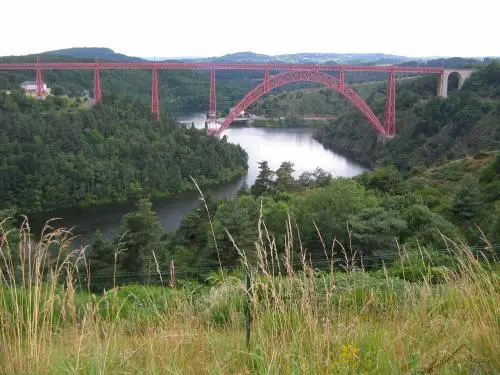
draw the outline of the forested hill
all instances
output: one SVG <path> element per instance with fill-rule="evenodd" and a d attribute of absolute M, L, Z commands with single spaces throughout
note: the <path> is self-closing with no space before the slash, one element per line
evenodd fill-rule
<path fill-rule="evenodd" d="M 113 61 L 130 62 L 144 61 L 144 59 L 137 57 L 128 56 L 124 54 L 118 53 L 109 48 L 89 47 L 81 47 L 79 48 L 74 48 L 62 49 L 45 52 L 42 54 L 47 55 L 66 56 L 83 59 L 97 59 L 102 61 L 111 60 Z"/>
<path fill-rule="evenodd" d="M 163 112 L 160 124 L 152 124 L 149 106 L 140 101 L 127 97 L 106 96 L 102 103 L 90 109 L 81 107 L 79 101 L 61 97 L 48 96 L 45 101 L 26 97 L 21 91 L 9 94 L 0 93 L 0 210 L 11 208 L 23 213 L 124 200 L 150 194 L 154 196 L 170 195 L 193 189 L 189 176 L 193 176 L 202 185 L 226 182 L 247 171 L 247 155 L 242 148 L 213 137 L 207 137 L 202 131 L 182 128 Z"/>
<path fill-rule="evenodd" d="M 399 168 L 405 170 L 421 164 L 430 165 L 438 161 L 459 158 L 479 151 L 500 150 L 500 62 L 495 61 L 480 69 L 466 81 L 462 90 L 450 92 L 447 99 L 436 97 L 437 77 L 430 76 L 399 83 L 397 89 L 397 133 L 396 137 L 384 143 L 379 140 L 376 132 L 357 110 L 351 109 L 347 114 L 316 132 L 315 137 L 328 147 L 348 155 L 369 166 L 382 165 L 392 163 Z M 381 92 L 368 98 L 368 103 L 382 119 L 385 97 L 385 87 L 381 87 Z"/>

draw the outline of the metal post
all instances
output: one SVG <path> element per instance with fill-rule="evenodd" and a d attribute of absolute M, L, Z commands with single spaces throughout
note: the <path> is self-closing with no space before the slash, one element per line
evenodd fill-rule
<path fill-rule="evenodd" d="M 208 118 L 206 123 L 207 135 L 216 135 L 218 130 L 217 119 L 216 93 L 216 80 L 215 69 L 211 68 L 210 73 L 210 90 L 209 107 Z"/>
<path fill-rule="evenodd" d="M 396 83 L 395 79 L 394 70 L 392 66 L 389 76 L 389 80 L 387 85 L 387 89 L 385 111 L 385 127 L 387 132 L 387 136 L 392 137 L 396 134 L 396 107 L 395 109 L 396 102 Z"/>
<path fill-rule="evenodd" d="M 211 68 L 210 73 L 210 93 L 209 114 L 209 123 L 215 123 L 217 119 L 216 93 L 216 79 L 215 70 Z"/>
<path fill-rule="evenodd" d="M 160 119 L 160 106 L 159 102 L 158 81 L 158 69 L 156 65 L 153 69 L 152 74 L 152 113 L 154 118 L 158 123 Z"/>
<path fill-rule="evenodd" d="M 265 69 L 264 72 L 264 89 L 266 92 L 269 91 L 269 78 L 270 78 L 269 74 L 269 70 L 267 69 Z"/>
<path fill-rule="evenodd" d="M 95 104 L 99 103 L 102 99 L 102 91 L 101 87 L 100 72 L 99 65 L 96 61 L 96 63 L 94 71 L 94 104 Z"/>
<path fill-rule="evenodd" d="M 343 90 L 345 86 L 345 80 L 344 71 L 343 67 L 341 67 L 339 73 L 339 86 L 340 90 Z"/>
<path fill-rule="evenodd" d="M 37 57 L 36 72 L 36 96 L 40 98 L 41 96 L 42 98 L 45 93 L 44 87 L 43 72 L 40 65 L 40 59 L 41 58 Z"/>

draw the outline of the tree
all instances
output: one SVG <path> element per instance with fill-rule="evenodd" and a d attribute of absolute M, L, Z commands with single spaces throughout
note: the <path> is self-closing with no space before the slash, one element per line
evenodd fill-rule
<path fill-rule="evenodd" d="M 470 174 L 466 174 L 462 179 L 457 186 L 452 208 L 452 210 L 458 223 L 463 224 L 469 224 L 474 219 L 481 204 L 481 199 L 479 185 L 477 178 Z"/>
<path fill-rule="evenodd" d="M 286 201 L 276 201 L 272 198 L 268 197 L 269 198 L 262 198 L 263 216 L 263 222 L 271 238 L 273 237 L 276 242 L 276 247 L 278 251 L 284 251 L 286 244 L 285 244 L 287 233 L 287 226 L 289 217 L 293 219 L 293 207 L 289 207 Z"/>
<path fill-rule="evenodd" d="M 105 289 L 111 289 L 114 285 L 114 276 L 119 270 L 114 267 L 118 266 L 115 262 L 115 249 L 113 244 L 104 240 L 101 232 L 97 230 L 94 242 L 91 248 L 87 261 L 88 269 L 84 271 L 86 279 L 88 276 L 88 285 L 93 292 L 100 292 Z"/>
<path fill-rule="evenodd" d="M 370 173 L 364 173 L 361 177 L 361 181 L 366 187 L 376 189 L 386 193 L 398 194 L 401 190 L 401 186 L 403 178 L 400 172 L 392 165 L 383 168 L 379 168 L 374 171 Z"/>
<path fill-rule="evenodd" d="M 61 86 L 54 86 L 51 90 L 51 94 L 55 96 L 61 96 L 65 94 L 65 89 Z"/>
<path fill-rule="evenodd" d="M 238 252 L 233 243 L 233 240 L 240 250 L 245 252 L 251 261 L 254 257 L 254 243 L 257 237 L 258 204 L 252 196 L 244 196 L 222 203 L 219 207 L 213 224 L 217 248 L 210 232 L 209 237 L 209 251 L 204 257 L 206 264 L 212 267 L 218 265 L 219 257 L 223 267 L 232 267 L 239 264 L 240 258 Z M 232 238 L 229 237 L 228 232 Z"/>
<path fill-rule="evenodd" d="M 351 179 L 334 179 L 328 186 L 320 188 L 313 189 L 304 197 L 297 197 L 290 205 L 294 205 L 297 207 L 296 214 L 297 225 L 301 232 L 300 234 L 303 245 L 316 259 L 324 256 L 323 244 L 318 234 L 318 230 L 327 248 L 330 248 L 334 237 L 346 247 L 349 242 L 347 227 L 349 216 L 357 213 L 365 208 L 374 206 L 377 202 L 373 197 L 362 185 Z"/>
<path fill-rule="evenodd" d="M 363 209 L 359 214 L 350 215 L 349 222 L 352 233 L 352 243 L 354 250 L 359 251 L 362 256 L 369 257 L 376 254 L 390 256 L 395 253 L 396 245 L 396 241 L 403 233 L 407 227 L 407 223 L 399 217 L 399 212 L 387 210 L 381 207 Z M 376 263 L 373 258 L 363 263 L 366 265 Z"/>
<path fill-rule="evenodd" d="M 332 180 L 332 176 L 330 173 L 319 167 L 314 170 L 313 175 L 315 179 L 315 185 L 318 186 L 327 186 L 330 182 Z"/>
<path fill-rule="evenodd" d="M 288 161 L 284 161 L 280 166 L 276 172 L 277 179 L 276 180 L 276 190 L 280 192 L 284 192 L 293 190 L 295 183 L 293 176 L 294 168 L 293 170 L 294 164 Z"/>
<path fill-rule="evenodd" d="M 310 187 L 314 184 L 315 180 L 313 173 L 309 172 L 305 171 L 307 172 L 303 172 L 299 177 L 298 182 L 301 187 L 306 187 L 306 188 Z"/>
<path fill-rule="evenodd" d="M 162 249 L 161 239 L 162 231 L 157 215 L 152 209 L 152 202 L 148 199 L 141 199 L 137 204 L 136 211 L 125 215 L 122 220 L 122 225 L 121 234 L 117 239 L 121 239 L 123 246 L 119 259 L 121 269 L 129 274 L 138 274 L 141 276 L 129 278 L 133 280 L 149 281 L 154 268 L 152 252 L 159 254 Z"/>
<path fill-rule="evenodd" d="M 494 208 L 490 226 L 489 231 L 489 239 L 492 244 L 496 244 L 500 243 L 500 201 L 497 201 Z"/>
<path fill-rule="evenodd" d="M 458 228 L 442 216 L 431 211 L 427 206 L 419 204 L 412 205 L 402 213 L 402 217 L 406 221 L 408 226 L 405 244 L 409 245 L 413 244 L 417 246 L 424 246 L 432 249 L 439 249 L 445 245 L 443 238 L 443 235 L 449 238 L 458 239 L 460 234 Z"/>
<path fill-rule="evenodd" d="M 273 179 L 274 173 L 269 167 L 267 161 L 258 162 L 260 171 L 254 184 L 251 188 L 252 195 L 257 197 L 269 193 L 273 189 L 274 185 Z"/>

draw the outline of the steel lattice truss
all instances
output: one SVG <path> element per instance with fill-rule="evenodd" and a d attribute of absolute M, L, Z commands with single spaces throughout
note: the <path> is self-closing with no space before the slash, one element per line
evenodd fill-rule
<path fill-rule="evenodd" d="M 272 90 L 284 85 L 295 82 L 311 82 L 320 84 L 336 91 L 342 95 L 351 103 L 356 106 L 365 117 L 375 128 L 378 133 L 386 137 L 393 136 L 392 129 L 386 125 L 385 127 L 360 95 L 354 90 L 343 83 L 338 79 L 328 74 L 317 71 L 289 71 L 266 79 L 260 84 L 248 93 L 232 110 L 218 129 L 210 129 L 209 133 L 217 135 L 226 130 L 242 111 L 246 110 L 248 106 Z M 395 104 L 388 107 L 395 110 Z M 390 99 L 395 101 L 395 95 Z"/>
<path fill-rule="evenodd" d="M 442 74 L 445 68 L 439 67 L 400 66 L 382 65 L 336 65 L 314 64 L 295 64 L 273 63 L 236 63 L 192 62 L 111 62 L 98 62 L 100 70 L 115 70 L 119 69 L 130 70 L 135 70 L 139 69 L 148 70 L 156 69 L 161 70 L 259 70 L 263 71 L 268 70 L 276 70 L 287 71 L 291 70 L 302 71 L 308 70 L 317 71 L 371 72 L 400 72 L 430 74 L 435 73 Z M 38 61 L 35 63 L 0 63 L 0 70 L 34 70 L 38 69 L 47 70 L 94 70 L 97 64 L 93 62 L 56 62 L 46 63 Z"/>

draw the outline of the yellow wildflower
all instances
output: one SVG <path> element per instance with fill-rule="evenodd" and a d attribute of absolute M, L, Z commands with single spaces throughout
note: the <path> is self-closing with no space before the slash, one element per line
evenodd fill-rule
<path fill-rule="evenodd" d="M 339 359 L 345 362 L 351 362 L 357 359 L 359 354 L 360 350 L 359 348 L 352 344 L 346 344 L 342 345 L 339 357 L 341 357 Z"/>

